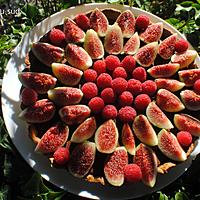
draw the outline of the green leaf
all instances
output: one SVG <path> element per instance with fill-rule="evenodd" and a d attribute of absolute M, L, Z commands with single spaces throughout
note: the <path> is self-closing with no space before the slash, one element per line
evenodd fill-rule
<path fill-rule="evenodd" d="M 197 1 L 200 5 L 200 0 L 198 0 Z"/>
<path fill-rule="evenodd" d="M 159 200 L 168 200 L 168 197 L 164 194 L 161 192 L 159 192 Z"/>
<path fill-rule="evenodd" d="M 175 195 L 175 200 L 189 200 L 188 195 L 187 197 L 186 193 L 182 192 L 177 192 Z"/>
<path fill-rule="evenodd" d="M 192 1 L 183 1 L 185 2 L 181 2 L 180 5 L 184 7 L 188 7 L 192 5 L 194 2 Z"/>
<path fill-rule="evenodd" d="M 170 18 L 166 20 L 167 22 L 173 25 L 175 25 L 180 22 L 177 18 Z"/>

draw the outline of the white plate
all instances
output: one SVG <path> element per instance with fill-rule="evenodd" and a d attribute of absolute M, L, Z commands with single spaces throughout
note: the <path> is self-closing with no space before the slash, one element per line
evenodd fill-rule
<path fill-rule="evenodd" d="M 181 37 L 183 37 L 178 31 L 161 19 L 149 13 L 136 8 L 131 8 L 127 6 L 104 4 L 88 4 L 80 6 L 72 7 L 55 14 L 44 20 L 35 27 L 29 33 L 25 34 L 20 44 L 15 49 L 11 58 L 8 63 L 3 80 L 2 91 L 2 107 L 5 123 L 10 136 L 14 144 L 20 153 L 33 169 L 37 171 L 47 180 L 61 188 L 75 194 L 90 198 L 99 199 L 123 199 L 134 198 L 149 194 L 162 188 L 172 182 L 185 172 L 192 162 L 192 160 L 200 150 L 199 139 L 195 150 L 187 161 L 177 165 L 175 168 L 171 169 L 169 173 L 165 175 L 158 175 L 155 187 L 150 188 L 141 183 L 126 185 L 119 187 L 103 186 L 99 184 L 90 183 L 72 176 L 65 170 L 61 169 L 51 168 L 48 160 L 45 156 L 34 152 L 34 148 L 35 146 L 29 137 L 28 138 L 27 124 L 19 119 L 18 116 L 21 110 L 19 97 L 21 85 L 18 79 L 18 72 L 24 68 L 24 61 L 26 53 L 30 50 L 30 44 L 37 41 L 54 26 L 62 23 L 65 16 L 73 17 L 78 13 L 90 11 L 97 7 L 101 9 L 108 8 L 114 8 L 122 11 L 125 10 L 130 9 L 134 14 L 136 16 L 142 13 L 150 17 L 153 22 L 162 21 L 165 28 L 177 33 Z M 200 63 L 199 56 L 196 61 L 196 62 Z"/>

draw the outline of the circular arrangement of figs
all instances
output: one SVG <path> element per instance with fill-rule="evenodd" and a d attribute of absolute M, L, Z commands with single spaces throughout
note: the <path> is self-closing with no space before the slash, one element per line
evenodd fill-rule
<path fill-rule="evenodd" d="M 28 54 L 29 62 L 27 67 L 24 71 L 19 73 L 19 79 L 22 84 L 22 90 L 29 89 L 21 93 L 22 98 L 22 110 L 19 117 L 30 124 L 29 131 L 31 137 L 36 144 L 35 151 L 42 153 L 51 158 L 52 167 L 58 167 L 58 163 L 74 176 L 88 180 L 88 175 L 93 177 L 92 182 L 98 182 L 98 178 L 103 177 L 103 184 L 110 184 L 114 186 L 120 186 L 130 179 L 126 179 L 124 172 L 125 165 L 134 163 L 140 167 L 142 174 L 142 180 L 145 185 L 153 188 L 156 183 L 157 173 L 166 173 L 170 167 L 165 167 L 165 163 L 171 163 L 171 167 L 187 159 L 191 151 L 192 144 L 200 135 L 200 123 L 197 113 L 200 109 L 200 94 L 192 87 L 200 77 L 200 70 L 195 61 L 198 53 L 194 50 L 184 49 L 181 45 L 177 48 L 176 42 L 180 40 L 177 35 L 165 29 L 162 22 L 154 23 L 146 16 L 142 15 L 138 17 L 130 10 L 121 11 L 108 9 L 102 10 L 96 8 L 89 13 L 76 15 L 73 19 L 66 17 L 63 25 L 55 27 L 37 42 L 33 44 L 31 50 Z M 192 136 L 191 146 L 183 146 L 175 136 L 181 131 L 189 132 Z M 68 149 L 69 155 L 65 156 L 61 147 Z M 110 16 L 114 11 L 116 18 Z M 125 173 L 130 175 L 131 171 Z"/>

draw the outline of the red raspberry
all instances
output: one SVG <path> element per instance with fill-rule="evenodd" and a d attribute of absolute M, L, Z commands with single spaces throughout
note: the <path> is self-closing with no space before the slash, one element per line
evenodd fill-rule
<path fill-rule="evenodd" d="M 127 73 L 131 73 L 135 67 L 136 66 L 136 62 L 134 57 L 129 55 L 127 56 L 123 59 L 121 63 L 121 67 L 123 67 L 125 69 Z"/>
<path fill-rule="evenodd" d="M 136 164 L 129 164 L 125 166 L 124 171 L 125 180 L 128 182 L 137 182 L 141 180 L 142 178 L 142 172 L 140 167 Z"/>
<path fill-rule="evenodd" d="M 132 104 L 133 102 L 133 95 L 128 91 L 124 91 L 124 92 L 120 94 L 119 99 L 119 105 L 122 106 L 128 106 Z"/>
<path fill-rule="evenodd" d="M 63 165 L 67 163 L 69 160 L 70 152 L 69 154 L 69 149 L 65 147 L 61 147 L 59 148 L 55 151 L 53 155 L 54 161 L 55 163 L 59 165 Z"/>
<path fill-rule="evenodd" d="M 101 93 L 101 98 L 104 100 L 105 104 L 110 104 L 114 103 L 115 99 L 115 95 L 114 92 L 112 88 L 105 88 Z"/>
<path fill-rule="evenodd" d="M 118 67 L 116 68 L 115 68 L 112 74 L 113 79 L 114 78 L 121 77 L 125 79 L 127 78 L 127 74 L 125 69 L 122 67 Z"/>
<path fill-rule="evenodd" d="M 135 99 L 134 101 L 134 105 L 136 109 L 141 111 L 145 110 L 148 105 L 151 101 L 151 98 L 146 94 L 139 94 Z"/>
<path fill-rule="evenodd" d="M 134 69 L 132 73 L 132 78 L 136 79 L 142 82 L 144 82 L 146 80 L 147 76 L 146 70 L 142 67 L 138 67 Z"/>
<path fill-rule="evenodd" d="M 189 46 L 188 42 L 187 41 L 183 39 L 178 39 L 180 40 L 176 41 L 175 46 L 175 51 L 178 51 L 176 52 L 181 53 L 187 50 Z"/>
<path fill-rule="evenodd" d="M 200 79 L 196 80 L 193 87 L 195 92 L 200 95 Z"/>
<path fill-rule="evenodd" d="M 90 20 L 85 14 L 81 13 L 77 15 L 76 14 L 75 20 L 76 24 L 82 29 L 85 31 L 88 29 L 89 29 L 90 25 Z"/>
<path fill-rule="evenodd" d="M 133 121 L 137 114 L 135 110 L 135 109 L 130 106 L 124 106 L 126 107 L 122 107 L 119 111 L 118 115 L 120 120 L 124 123 L 128 123 Z"/>
<path fill-rule="evenodd" d="M 127 89 L 127 85 L 128 85 L 126 80 L 124 78 L 118 77 L 119 78 L 115 78 L 114 81 L 113 79 L 111 85 L 113 90 L 115 94 L 120 94 Z"/>
<path fill-rule="evenodd" d="M 103 118 L 106 119 L 115 119 L 117 116 L 117 110 L 115 106 L 113 105 L 106 105 L 103 110 L 102 113 Z"/>
<path fill-rule="evenodd" d="M 97 96 L 98 92 L 98 89 L 95 83 L 91 82 L 88 82 L 84 84 L 81 89 L 86 99 L 90 99 L 96 96 Z"/>
<path fill-rule="evenodd" d="M 148 80 L 142 83 L 142 92 L 149 95 L 150 96 L 151 96 L 156 92 L 157 88 L 157 86 L 155 82 L 151 80 Z"/>
<path fill-rule="evenodd" d="M 34 104 L 38 99 L 38 94 L 35 92 L 36 91 L 30 88 L 25 88 L 22 90 L 21 97 L 22 103 L 26 106 L 28 106 Z"/>
<path fill-rule="evenodd" d="M 63 46 L 61 45 L 65 44 L 65 36 L 64 32 L 59 29 L 55 28 L 54 28 L 50 31 L 49 36 L 49 38 L 52 44 L 56 45 L 57 46 Z"/>
<path fill-rule="evenodd" d="M 115 68 L 120 67 L 120 61 L 118 57 L 113 55 L 110 55 L 105 58 L 106 68 L 111 71 L 113 71 Z"/>
<path fill-rule="evenodd" d="M 104 102 L 102 98 L 98 97 L 96 97 L 92 98 L 89 102 L 88 105 L 92 111 L 92 112 L 96 114 L 101 112 L 103 110 L 104 106 Z"/>
<path fill-rule="evenodd" d="M 84 75 L 85 81 L 90 82 L 95 82 L 95 81 L 97 77 L 97 72 L 93 69 L 88 69 L 84 71 Z"/>
<path fill-rule="evenodd" d="M 99 75 L 97 79 L 97 84 L 99 88 L 103 89 L 107 87 L 110 87 L 111 86 L 112 78 L 108 73 L 103 73 Z"/>
<path fill-rule="evenodd" d="M 181 146 L 186 147 L 188 147 L 192 142 L 192 134 L 191 136 L 190 132 L 186 131 L 181 131 L 177 133 L 177 139 Z"/>
<path fill-rule="evenodd" d="M 135 25 L 137 29 L 137 30 L 142 31 L 146 29 L 150 23 L 150 20 L 148 16 L 144 15 L 139 15 L 136 20 L 136 24 Z"/>
<path fill-rule="evenodd" d="M 106 72 L 106 65 L 105 61 L 101 60 L 97 60 L 96 62 L 95 60 L 93 67 L 94 69 L 97 73 L 99 75 Z"/>
<path fill-rule="evenodd" d="M 128 86 L 127 90 L 131 92 L 133 95 L 137 95 L 142 92 L 142 83 L 138 80 L 134 79 L 130 79 L 128 82 Z"/>

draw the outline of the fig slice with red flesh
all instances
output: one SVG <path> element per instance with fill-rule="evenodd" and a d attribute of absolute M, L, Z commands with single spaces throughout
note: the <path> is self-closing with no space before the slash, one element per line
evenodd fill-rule
<path fill-rule="evenodd" d="M 94 138 L 97 149 L 99 152 L 108 154 L 114 152 L 117 146 L 118 142 L 119 135 L 118 130 L 114 121 L 110 119 L 110 120 L 105 121 L 102 125 L 101 124 L 97 130 L 96 130 L 95 134 L 95 138 Z"/>
<path fill-rule="evenodd" d="M 133 14 L 130 10 L 126 10 L 122 12 L 121 13 L 116 20 L 116 21 L 121 29 L 122 31 L 123 37 L 128 38 L 129 38 L 134 34 L 135 30 L 135 18 Z"/>
<path fill-rule="evenodd" d="M 110 25 L 104 39 L 104 47 L 106 52 L 110 54 L 114 54 L 116 55 L 122 52 L 123 48 L 123 37 L 121 29 L 117 23 L 112 24 L 114 25 Z"/>
<path fill-rule="evenodd" d="M 171 122 L 161 109 L 158 107 L 154 101 L 150 102 L 146 109 L 146 115 L 149 121 L 155 126 L 159 128 L 170 129 L 174 128 L 173 124 Z"/>
<path fill-rule="evenodd" d="M 71 153 L 70 158 L 68 165 L 68 169 L 70 173 L 74 176 L 79 178 L 83 178 L 89 172 L 92 167 L 95 160 L 96 150 L 95 143 L 87 141 L 85 141 L 85 142 L 77 144 L 74 148 Z"/>
<path fill-rule="evenodd" d="M 52 119 L 54 116 L 56 109 L 54 103 L 47 99 L 43 99 L 35 102 L 36 103 L 32 105 L 28 107 L 27 107 L 19 114 L 19 118 L 20 118 L 25 121 L 29 123 L 41 123 L 46 122 Z"/>
<path fill-rule="evenodd" d="M 182 131 L 186 131 L 190 132 L 193 136 L 195 136 L 199 137 L 200 135 L 200 121 L 196 118 L 186 114 L 180 113 L 182 114 L 175 114 L 174 117 L 174 123 L 177 128 Z"/>
<path fill-rule="evenodd" d="M 163 154 L 167 157 L 175 161 L 185 161 L 187 159 L 187 155 L 186 154 L 180 145 L 175 135 L 172 133 L 164 129 L 162 129 L 158 134 L 158 147 Z"/>
<path fill-rule="evenodd" d="M 132 127 L 134 132 L 137 137 L 141 142 L 150 146 L 156 146 L 158 143 L 158 139 L 155 131 L 149 121 L 145 115 L 139 114 L 134 120 L 133 125 Z"/>
<path fill-rule="evenodd" d="M 166 64 L 156 65 L 148 69 L 147 72 L 154 78 L 166 78 L 170 77 L 176 73 L 179 69 L 180 65 L 177 63 L 168 63 Z"/>
<path fill-rule="evenodd" d="M 186 108 L 185 107 L 184 105 L 178 97 L 171 92 L 165 89 L 159 89 L 156 96 L 156 104 L 163 110 L 169 112 L 178 112 Z"/>
<path fill-rule="evenodd" d="M 140 35 L 139 35 L 141 40 L 146 43 L 157 42 L 159 41 L 162 35 L 163 31 L 163 23 L 161 22 L 157 22 L 159 23 L 154 23 L 149 25 L 145 30 L 144 32 L 140 33 Z"/>
<path fill-rule="evenodd" d="M 71 105 L 62 107 L 59 111 L 59 114 L 62 121 L 69 125 L 78 124 L 82 123 L 88 116 L 89 118 L 89 116 L 91 112 L 90 108 L 88 106 L 79 104 L 80 105 Z"/>
<path fill-rule="evenodd" d="M 105 163 L 104 168 L 104 173 L 107 180 L 111 185 L 116 186 L 121 186 L 124 182 L 124 168 L 128 163 L 128 155 L 126 150 L 125 147 L 121 146 L 122 147 L 117 147 L 114 152 L 110 155 L 108 155 L 108 157 Z"/>
<path fill-rule="evenodd" d="M 92 59 L 101 59 L 104 55 L 104 48 L 103 44 L 98 35 L 93 29 L 88 29 L 90 30 L 87 30 L 84 43 L 83 48 L 84 46 L 84 48 L 88 53 Z"/>
<path fill-rule="evenodd" d="M 30 88 L 34 90 L 38 93 L 40 94 L 44 94 L 47 93 L 48 90 L 54 88 L 56 84 L 57 80 L 57 79 L 49 74 L 33 72 L 20 72 L 18 75 L 18 77 L 23 86 L 26 87 Z"/>
<path fill-rule="evenodd" d="M 63 106 L 76 104 L 80 103 L 81 100 L 83 96 L 83 94 L 81 90 L 77 88 L 71 87 L 57 87 L 48 91 L 48 98 L 54 102 L 56 104 L 60 106 Z"/>
<path fill-rule="evenodd" d="M 157 42 L 154 42 L 150 43 L 140 48 L 135 55 L 136 60 L 138 63 L 139 64 L 144 67 L 148 67 L 152 64 L 153 64 L 154 61 L 157 55 L 158 49 L 158 44 Z"/>
<path fill-rule="evenodd" d="M 88 53 L 82 47 L 78 46 L 75 44 L 68 43 L 65 50 L 66 58 L 70 65 L 81 70 L 85 70 L 92 66 L 92 60 Z"/>
<path fill-rule="evenodd" d="M 155 183 L 156 183 L 157 173 L 157 158 L 155 153 L 151 148 L 144 144 L 140 143 L 136 148 L 136 153 L 134 157 L 134 163 L 136 163 L 140 168 L 142 172 L 142 180 L 144 184 L 150 187 L 154 187 Z"/>
<path fill-rule="evenodd" d="M 130 155 L 135 155 L 135 141 L 134 137 L 133 132 L 130 127 L 128 123 L 125 123 L 122 128 L 122 136 L 121 134 L 122 140 L 122 144 L 123 144 Z"/>
<path fill-rule="evenodd" d="M 91 117 L 89 118 L 88 118 L 77 127 L 77 128 L 73 133 L 71 137 L 71 142 L 78 143 L 79 143 L 83 142 L 87 140 L 93 136 L 96 130 L 96 122 L 95 117 Z"/>
<path fill-rule="evenodd" d="M 60 82 L 65 85 L 69 86 L 73 86 L 77 85 L 80 81 L 83 74 L 84 73 L 80 70 L 65 64 L 57 63 L 52 63 L 52 65 L 51 65 L 53 73 Z"/>

